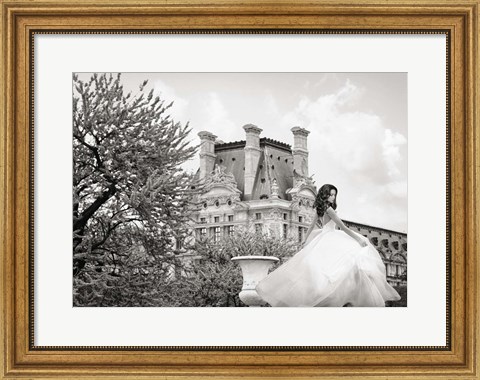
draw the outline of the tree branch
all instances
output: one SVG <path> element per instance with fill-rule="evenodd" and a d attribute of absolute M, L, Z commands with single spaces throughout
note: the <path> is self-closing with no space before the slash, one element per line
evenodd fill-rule
<path fill-rule="evenodd" d="M 112 182 L 109 187 L 108 190 L 101 194 L 101 196 L 94 201 L 88 208 L 84 210 L 80 217 L 76 220 L 74 220 L 73 227 L 73 231 L 82 231 L 93 214 L 111 197 L 116 193 L 116 189 L 115 182 Z"/>

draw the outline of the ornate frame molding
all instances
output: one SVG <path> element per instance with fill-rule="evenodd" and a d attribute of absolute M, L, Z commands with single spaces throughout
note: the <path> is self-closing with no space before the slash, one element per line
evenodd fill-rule
<path fill-rule="evenodd" d="M 79 0 L 73 3 L 57 0 L 35 2 L 24 0 L 2 0 L 1 5 L 2 27 L 2 60 L 0 185 L 3 190 L 0 197 L 0 228 L 2 247 L 1 276 L 1 296 L 2 378 L 70 378 L 80 379 L 121 377 L 136 378 L 196 378 L 203 376 L 222 378 L 263 377 L 340 379 L 346 377 L 404 379 L 450 378 L 479 379 L 478 351 L 479 333 L 479 295 L 478 261 L 479 251 L 479 193 L 480 149 L 478 111 L 478 34 L 479 0 L 463 0 L 459 2 L 420 0 L 400 0 L 394 3 L 387 0 L 346 0 L 342 2 L 298 0 L 294 4 L 286 0 L 248 0 L 233 3 L 226 0 L 176 0 L 161 2 L 152 0 L 100 1 Z M 268 30 L 273 34 L 287 31 L 310 33 L 321 30 L 325 33 L 446 33 L 449 37 L 449 109 L 448 122 L 452 126 L 449 144 L 451 155 L 446 168 L 450 174 L 450 234 L 447 242 L 452 254 L 449 262 L 451 277 L 448 283 L 450 326 L 448 347 L 408 347 L 392 350 L 387 347 L 332 347 L 329 351 L 311 350 L 307 347 L 233 348 L 212 347 L 194 350 L 188 347 L 163 348 L 159 347 L 33 347 L 33 331 L 30 322 L 33 316 L 32 300 L 33 286 L 31 280 L 33 243 L 30 231 L 33 225 L 32 199 L 33 143 L 30 132 L 33 98 L 31 83 L 32 37 L 35 33 L 165 33 L 256 33 Z"/>

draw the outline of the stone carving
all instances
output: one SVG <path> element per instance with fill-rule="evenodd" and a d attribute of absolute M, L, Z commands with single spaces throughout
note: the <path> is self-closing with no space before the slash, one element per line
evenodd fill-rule
<path fill-rule="evenodd" d="M 274 208 L 270 210 L 269 217 L 272 219 L 280 219 L 281 215 L 280 209 Z"/>
<path fill-rule="evenodd" d="M 240 201 L 240 197 L 241 191 L 237 188 L 237 184 L 232 173 L 225 172 L 226 168 L 219 164 L 206 179 L 198 193 L 202 194 L 199 197 L 200 202 L 207 200 L 209 205 L 214 205 L 217 201 L 221 204 L 226 204 L 230 199 L 233 202 Z M 217 193 L 208 194 L 214 187 L 219 187 L 227 190 L 230 194 L 221 195 Z"/>
<path fill-rule="evenodd" d="M 299 195 L 298 193 L 296 194 L 292 194 L 292 202 L 298 205 L 297 207 L 305 208 L 308 209 L 312 209 L 313 207 L 314 202 L 308 197 L 303 195 Z"/>
<path fill-rule="evenodd" d="M 237 184 L 234 177 L 232 173 L 227 173 L 226 168 L 222 165 L 217 165 L 213 171 L 212 171 L 211 175 L 206 178 L 205 183 L 205 187 L 210 187 L 215 184 L 221 184 L 228 185 L 232 186 L 236 188 Z"/>
<path fill-rule="evenodd" d="M 292 202 L 290 208 L 291 210 L 296 212 L 299 211 L 300 207 L 299 209 L 298 202 Z"/>
<path fill-rule="evenodd" d="M 293 174 L 294 174 L 293 178 L 294 182 L 294 188 L 299 188 L 303 186 L 314 186 L 314 182 L 312 177 L 310 177 L 304 176 L 300 174 L 294 169 Z"/>
<path fill-rule="evenodd" d="M 304 196 L 299 196 L 300 192 L 305 189 L 309 189 L 312 193 L 312 196 L 315 196 L 316 192 L 316 188 L 315 188 L 313 179 L 310 177 L 303 176 L 298 173 L 294 170 L 293 173 L 293 187 L 287 190 L 286 189 L 286 193 L 290 195 L 292 199 L 298 202 L 301 198 L 303 205 L 305 205 L 307 200 L 311 203 L 311 198 Z"/>
<path fill-rule="evenodd" d="M 271 185 L 271 193 L 273 198 L 279 198 L 279 187 L 276 178 L 273 178 Z"/>
<path fill-rule="evenodd" d="M 297 175 L 295 176 L 294 177 L 294 186 L 295 188 L 299 188 L 304 185 L 306 185 L 306 181 L 305 177 L 302 177 Z"/>
<path fill-rule="evenodd" d="M 314 214 L 312 213 L 310 214 L 305 215 L 305 220 L 307 224 L 311 224 L 314 218 Z"/>

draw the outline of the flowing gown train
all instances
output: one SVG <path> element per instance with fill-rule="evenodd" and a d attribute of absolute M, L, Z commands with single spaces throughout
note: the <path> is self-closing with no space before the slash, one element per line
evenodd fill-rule
<path fill-rule="evenodd" d="M 260 296 L 273 307 L 322 307 L 326 306 L 341 307 L 349 303 L 353 306 L 376 307 L 384 307 L 387 300 L 400 300 L 400 295 L 386 282 L 386 273 L 384 264 L 378 252 L 366 238 L 358 235 L 367 242 L 367 247 L 362 247 L 351 237 L 344 232 L 335 229 L 335 222 L 331 220 L 321 229 L 314 229 L 311 234 L 306 245 L 288 261 L 272 272 L 257 285 L 256 289 Z"/>

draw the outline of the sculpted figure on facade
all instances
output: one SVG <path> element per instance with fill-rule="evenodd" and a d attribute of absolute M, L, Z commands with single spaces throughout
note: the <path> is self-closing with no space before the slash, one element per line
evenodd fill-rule
<path fill-rule="evenodd" d="M 279 198 L 279 187 L 276 178 L 273 178 L 271 185 L 271 193 L 273 198 Z"/>
<path fill-rule="evenodd" d="M 221 184 L 225 185 L 230 186 L 236 189 L 237 187 L 237 183 L 232 173 L 226 172 L 226 168 L 221 165 L 217 165 L 213 171 L 210 176 L 206 177 L 205 182 L 205 187 L 208 188 L 216 184 Z"/>

